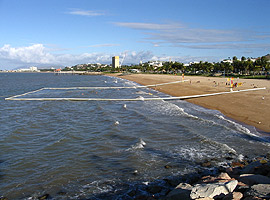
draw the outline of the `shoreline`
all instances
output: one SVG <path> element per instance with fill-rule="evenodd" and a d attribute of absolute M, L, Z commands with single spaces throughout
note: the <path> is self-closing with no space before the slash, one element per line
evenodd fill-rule
<path fill-rule="evenodd" d="M 223 115 L 238 122 L 255 127 L 258 132 L 265 134 L 270 134 L 270 116 L 268 108 L 270 108 L 270 80 L 246 79 L 235 79 L 233 83 L 242 83 L 241 87 L 234 88 L 234 90 L 239 90 L 263 87 L 267 88 L 264 90 L 238 93 L 189 99 L 185 101 L 210 109 L 220 111 Z M 181 83 L 159 86 L 154 89 L 172 96 L 184 96 L 222 92 L 226 92 L 230 90 L 227 80 L 227 78 L 213 77 L 185 76 L 184 79 L 189 81 Z M 142 85 L 146 85 L 178 81 L 182 80 L 182 76 L 157 74 L 135 74 L 123 75 L 119 73 L 115 74 L 107 74 L 107 76 L 112 76 L 121 78 L 135 82 Z"/>

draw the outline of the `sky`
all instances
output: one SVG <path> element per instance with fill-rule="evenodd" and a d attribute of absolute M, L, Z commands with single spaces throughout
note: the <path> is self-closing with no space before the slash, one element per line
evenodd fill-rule
<path fill-rule="evenodd" d="M 123 64 L 136 64 L 153 60 L 167 61 L 171 60 L 185 63 L 196 61 L 218 62 L 224 59 L 235 56 L 239 58 L 243 56 L 256 58 L 270 53 L 270 28 L 269 24 L 270 14 L 270 0 L 264 0 L 45 0 L 0 0 L 0 70 L 6 70 L 34 66 L 40 67 L 59 66 L 71 66 L 86 63 L 98 63 L 111 64 L 111 56 L 119 56 Z"/>

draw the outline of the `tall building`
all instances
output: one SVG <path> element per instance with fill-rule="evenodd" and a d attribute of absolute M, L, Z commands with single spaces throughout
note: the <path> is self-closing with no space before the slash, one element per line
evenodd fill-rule
<path fill-rule="evenodd" d="M 112 67 L 115 68 L 119 68 L 120 67 L 119 62 L 119 56 L 116 56 L 112 57 Z"/>

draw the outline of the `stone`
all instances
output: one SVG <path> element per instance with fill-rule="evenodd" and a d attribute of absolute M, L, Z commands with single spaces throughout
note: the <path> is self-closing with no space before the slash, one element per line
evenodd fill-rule
<path fill-rule="evenodd" d="M 171 186 L 175 187 L 182 181 L 178 178 L 170 178 L 168 179 L 164 179 L 164 181 L 167 181 L 165 182 Z"/>
<path fill-rule="evenodd" d="M 216 178 L 220 179 L 225 180 L 229 180 L 232 178 L 226 173 L 222 173 Z"/>
<path fill-rule="evenodd" d="M 192 186 L 190 184 L 186 183 L 181 183 L 177 185 L 176 189 L 180 189 L 178 188 L 183 189 L 192 190 Z"/>
<path fill-rule="evenodd" d="M 246 184 L 251 186 L 257 184 L 270 184 L 270 178 L 266 176 L 261 175 L 249 174 L 243 174 L 238 178 L 238 182 L 239 181 Z"/>
<path fill-rule="evenodd" d="M 238 184 L 237 191 L 242 193 L 246 193 L 250 188 L 250 187 L 246 185 L 247 186 L 239 186 L 239 181 Z"/>
<path fill-rule="evenodd" d="M 222 200 L 241 200 L 239 199 L 243 198 L 243 194 L 240 192 L 232 192 L 234 193 L 230 193 L 225 196 Z"/>
<path fill-rule="evenodd" d="M 238 182 L 237 180 L 234 180 L 226 183 L 222 183 L 204 184 L 199 184 L 195 185 L 192 190 L 190 195 L 191 199 L 195 199 L 207 197 L 213 198 L 218 197 L 222 195 L 224 195 L 224 196 L 229 193 L 234 191 L 235 187 L 236 187 Z"/>
<path fill-rule="evenodd" d="M 38 200 L 45 200 L 51 197 L 50 196 L 49 194 L 45 194 L 43 195 L 39 197 L 38 196 Z"/>
<path fill-rule="evenodd" d="M 173 167 L 170 165 L 165 165 L 164 167 L 165 169 L 169 169 Z"/>
<path fill-rule="evenodd" d="M 161 192 L 161 191 L 163 188 L 161 186 L 157 185 L 150 185 L 149 187 L 148 185 L 147 191 L 153 194 L 155 194 Z"/>
<path fill-rule="evenodd" d="M 254 162 L 253 162 L 247 165 L 242 169 L 241 174 L 253 174 L 255 170 L 255 168 L 261 166 L 261 165 L 260 161 L 256 161 Z"/>
<path fill-rule="evenodd" d="M 211 162 L 207 161 L 200 164 L 202 165 L 200 166 L 205 167 L 211 167 Z"/>
<path fill-rule="evenodd" d="M 239 162 L 232 162 L 231 166 L 232 164 L 232 167 L 239 167 L 243 168 L 244 166 L 245 165 Z"/>
<path fill-rule="evenodd" d="M 246 192 L 247 195 L 254 196 L 262 198 L 268 198 L 266 199 L 270 198 L 270 184 L 256 184 L 258 185 L 253 185 L 250 190 Z"/>
<path fill-rule="evenodd" d="M 258 167 L 255 167 L 254 170 L 254 174 L 258 174 L 266 176 L 270 173 L 270 165 L 266 164 L 264 164 Z"/>
<path fill-rule="evenodd" d="M 201 182 L 206 183 L 211 183 L 216 182 L 217 178 L 209 175 L 207 176 L 205 176 L 201 178 Z"/>
<path fill-rule="evenodd" d="M 180 183 L 175 189 L 168 193 L 168 194 L 165 199 L 168 200 L 180 200 L 178 199 L 185 200 L 190 200 L 190 192 L 191 194 L 192 186 L 190 184 L 184 183 Z"/>
<path fill-rule="evenodd" d="M 127 193 L 130 197 L 134 197 L 137 193 L 137 191 L 136 190 L 132 190 Z"/>

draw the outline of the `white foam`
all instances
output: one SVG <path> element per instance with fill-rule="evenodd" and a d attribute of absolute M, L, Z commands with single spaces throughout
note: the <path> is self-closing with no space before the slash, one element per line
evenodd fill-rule
<path fill-rule="evenodd" d="M 232 121 L 228 119 L 227 119 L 221 115 L 215 115 L 216 117 L 225 121 L 228 122 L 228 123 L 233 125 L 238 131 L 243 133 L 257 138 L 260 139 L 260 137 L 255 134 L 251 133 L 251 131 L 247 128 L 243 126 L 242 125 Z"/>
<path fill-rule="evenodd" d="M 146 145 L 146 144 L 141 138 L 140 141 L 134 145 L 130 146 L 132 147 L 126 150 L 130 150 L 143 149 Z"/>
<path fill-rule="evenodd" d="M 144 101 L 144 97 L 140 96 L 136 99 L 143 101 Z"/>
<path fill-rule="evenodd" d="M 241 153 L 238 157 L 239 161 L 243 161 L 244 157 Z"/>

